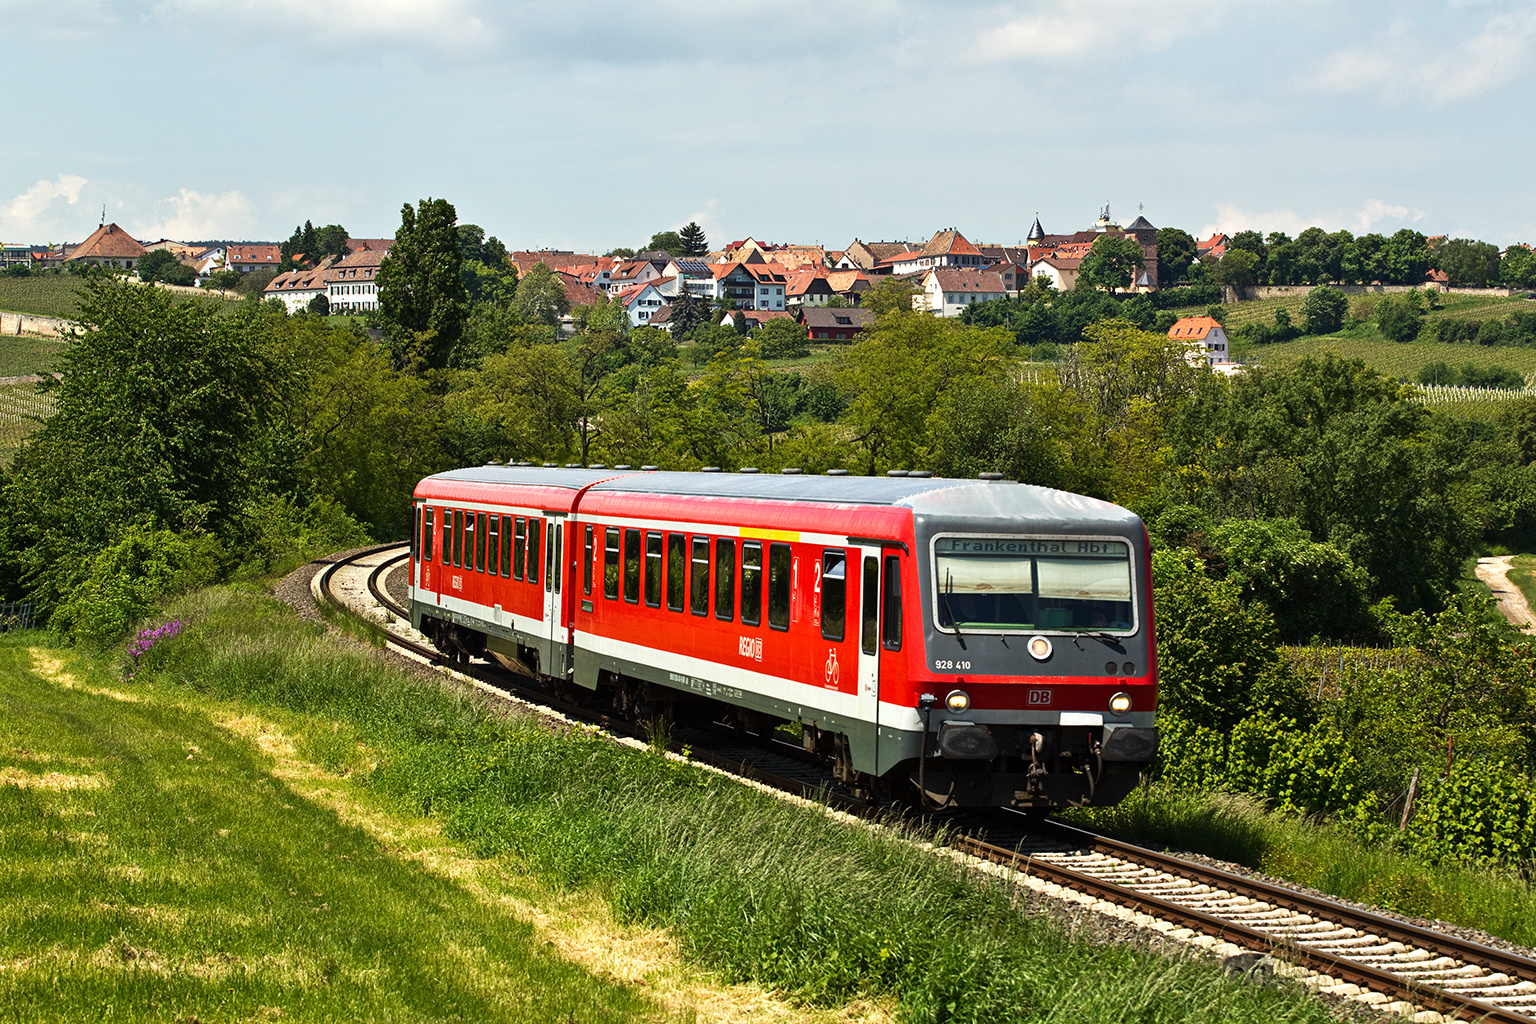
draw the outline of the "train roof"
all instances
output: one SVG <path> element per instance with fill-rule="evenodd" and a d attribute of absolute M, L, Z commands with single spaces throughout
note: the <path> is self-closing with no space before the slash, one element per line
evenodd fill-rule
<path fill-rule="evenodd" d="M 498 465 L 494 464 L 442 473 L 428 479 L 519 486 L 551 487 L 575 490 L 590 486 L 589 494 L 636 494 L 855 505 L 905 506 L 917 514 L 981 520 L 1026 518 L 1050 521 L 1090 522 L 1139 528 L 1139 517 L 1118 505 L 1086 496 L 1012 481 L 909 476 L 889 477 L 616 470 Z"/>

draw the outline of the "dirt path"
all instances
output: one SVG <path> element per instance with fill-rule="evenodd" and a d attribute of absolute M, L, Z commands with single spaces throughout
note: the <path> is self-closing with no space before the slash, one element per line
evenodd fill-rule
<path fill-rule="evenodd" d="M 1508 621 L 1528 633 L 1536 632 L 1536 621 L 1523 593 L 1508 578 L 1513 556 L 1479 557 L 1475 572 L 1478 578 L 1485 583 L 1498 601 L 1500 610 Z"/>

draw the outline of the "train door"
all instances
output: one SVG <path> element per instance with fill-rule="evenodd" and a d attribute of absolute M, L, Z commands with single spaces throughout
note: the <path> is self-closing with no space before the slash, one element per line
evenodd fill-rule
<path fill-rule="evenodd" d="M 878 546 L 854 548 L 861 563 L 858 571 L 859 589 L 857 606 L 859 610 L 857 716 L 863 722 L 877 724 L 879 707 L 880 613 L 882 550 Z"/>
<path fill-rule="evenodd" d="M 566 673 L 567 632 L 564 620 L 562 594 L 565 581 L 564 535 L 565 513 L 546 511 L 544 527 L 544 579 L 543 626 L 540 638 L 539 662 L 542 671 L 547 675 L 563 679 Z"/>
<path fill-rule="evenodd" d="M 446 553 L 447 548 L 440 546 L 439 539 L 446 540 L 447 530 L 441 526 L 443 510 L 430 504 L 418 506 L 419 535 L 416 539 L 416 549 L 420 557 L 418 578 L 416 582 L 418 590 L 414 596 L 416 600 L 440 605 L 439 589 L 441 582 L 440 552 Z"/>

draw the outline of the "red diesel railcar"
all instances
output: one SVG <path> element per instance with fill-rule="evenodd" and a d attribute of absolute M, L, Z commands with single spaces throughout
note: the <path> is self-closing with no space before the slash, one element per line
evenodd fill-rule
<path fill-rule="evenodd" d="M 1113 802 L 1124 796 L 1155 752 L 1156 672 L 1146 531 L 1138 517 L 1115 505 L 1069 493 L 998 480 L 655 472 L 490 465 L 427 477 L 418 484 L 410 596 L 411 622 L 445 652 L 462 658 L 494 653 L 560 685 L 610 692 L 616 707 L 629 715 L 728 715 L 752 732 L 798 722 L 804 745 L 833 759 L 837 776 L 857 790 L 903 792 L 917 785 L 929 806 L 1039 806 Z"/>

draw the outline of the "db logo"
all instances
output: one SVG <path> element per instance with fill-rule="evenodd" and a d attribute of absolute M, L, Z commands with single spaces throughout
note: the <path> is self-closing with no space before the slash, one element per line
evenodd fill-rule
<path fill-rule="evenodd" d="M 829 649 L 829 655 L 824 667 L 824 677 L 828 685 L 832 686 L 836 686 L 840 678 L 840 669 L 835 649 Z"/>
<path fill-rule="evenodd" d="M 1052 690 L 1048 689 L 1029 689 L 1027 696 L 1027 704 L 1030 706 L 1049 706 L 1052 702 Z"/>
<path fill-rule="evenodd" d="M 454 590 L 462 590 L 462 575 L 454 575 L 451 580 L 451 585 Z"/>

